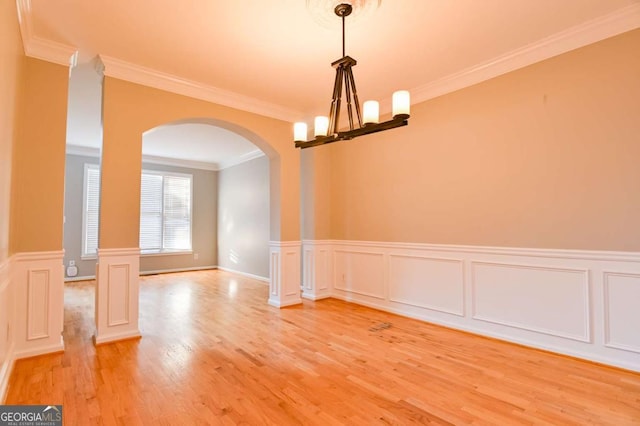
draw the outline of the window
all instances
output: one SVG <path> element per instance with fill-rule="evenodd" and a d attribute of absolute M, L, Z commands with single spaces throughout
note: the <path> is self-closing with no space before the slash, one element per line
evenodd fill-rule
<path fill-rule="evenodd" d="M 191 197 L 192 175 L 168 173 L 143 170 L 141 184 L 140 233 L 140 248 L 143 253 L 155 253 L 191 250 Z"/>
<path fill-rule="evenodd" d="M 191 250 L 192 175 L 143 170 L 141 177 L 140 216 L 140 225 L 139 244 L 142 254 L 181 252 Z M 92 257 L 96 255 L 98 239 L 100 172 L 97 165 L 86 164 L 85 169 L 85 175 L 83 237 L 83 257 Z"/>

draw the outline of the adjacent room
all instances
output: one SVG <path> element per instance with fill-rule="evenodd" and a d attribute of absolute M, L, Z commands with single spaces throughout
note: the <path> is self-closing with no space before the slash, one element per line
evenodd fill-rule
<path fill-rule="evenodd" d="M 640 54 L 640 0 L 489 0 L 367 0 L 159 1 L 6 0 L 0 3 L 0 405 L 0 416 L 30 409 L 57 414 L 59 424 L 640 424 Z"/>

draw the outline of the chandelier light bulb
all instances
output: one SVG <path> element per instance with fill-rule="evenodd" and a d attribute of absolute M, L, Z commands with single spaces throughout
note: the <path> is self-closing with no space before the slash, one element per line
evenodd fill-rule
<path fill-rule="evenodd" d="M 297 141 L 305 141 L 307 138 L 307 124 L 303 122 L 298 122 L 294 123 L 294 140 Z"/>
<path fill-rule="evenodd" d="M 408 118 L 410 115 L 410 95 L 408 91 L 404 90 L 400 90 L 393 93 L 392 98 L 392 102 L 393 118 L 400 117 Z"/>
<path fill-rule="evenodd" d="M 363 115 L 364 121 L 363 119 L 365 125 L 370 124 L 377 124 L 379 121 L 379 103 L 374 100 L 370 100 L 363 103 Z"/>
<path fill-rule="evenodd" d="M 328 132 L 329 122 L 329 118 L 325 116 L 317 116 L 316 118 L 315 116 L 314 129 L 314 136 L 318 137 L 319 136 L 327 136 Z"/>

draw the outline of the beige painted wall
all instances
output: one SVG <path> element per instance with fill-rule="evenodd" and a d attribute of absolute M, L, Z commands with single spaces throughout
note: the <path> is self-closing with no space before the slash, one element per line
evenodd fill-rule
<path fill-rule="evenodd" d="M 14 150 L 12 173 L 11 224 L 10 249 L 11 253 L 61 250 L 63 246 L 63 214 L 67 103 L 69 71 L 67 67 L 31 58 L 26 58 L 23 77 L 25 82 L 21 94 L 19 114 L 18 137 Z"/>
<path fill-rule="evenodd" d="M 524 247 L 640 251 L 640 53 L 640 29 L 562 55 L 465 89 L 413 106 L 409 126 L 329 146 L 330 166 L 316 172 L 316 179 L 331 179 L 330 205 L 315 206 L 315 211 L 330 212 L 331 238 L 338 239 Z"/>
<path fill-rule="evenodd" d="M 125 248 L 138 246 L 139 211 L 139 189 L 142 133 L 161 124 L 200 117 L 206 122 L 225 127 L 242 135 L 262 149 L 270 159 L 271 205 L 270 239 L 283 241 L 300 239 L 299 202 L 300 183 L 299 172 L 299 154 L 291 140 L 291 124 L 281 121 L 115 79 L 106 76 L 104 90 L 104 137 L 102 155 L 102 190 L 100 248 Z"/>
<path fill-rule="evenodd" d="M 0 65 L 0 115 L 0 264 L 7 259 L 9 250 L 9 229 L 12 159 L 12 150 L 17 131 L 17 104 L 20 85 L 20 76 L 25 58 L 23 54 L 19 28 L 17 18 L 16 3 L 11 1 L 0 2 Z"/>

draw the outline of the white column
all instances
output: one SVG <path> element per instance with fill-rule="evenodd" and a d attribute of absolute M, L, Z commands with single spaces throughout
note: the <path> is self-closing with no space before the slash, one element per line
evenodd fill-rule
<path fill-rule="evenodd" d="M 300 270 L 300 263 L 301 241 L 289 241 L 285 242 L 277 241 L 273 241 L 269 243 L 270 251 L 270 288 L 268 304 L 272 306 L 279 307 L 288 306 L 301 303 L 300 288 L 301 277 Z"/>
<path fill-rule="evenodd" d="M 98 249 L 98 261 L 96 267 L 96 299 L 95 306 L 96 332 L 94 338 L 95 345 L 118 340 L 141 337 L 138 326 L 139 308 L 139 248 L 126 248 L 124 249 Z"/>
<path fill-rule="evenodd" d="M 15 301 L 15 328 L 13 337 L 15 346 L 15 358 L 22 358 L 65 350 L 62 334 L 64 317 L 64 269 L 63 260 L 64 250 L 59 251 L 20 253 L 13 256 L 12 271 L 13 286 Z"/>
<path fill-rule="evenodd" d="M 331 297 L 331 257 L 331 243 L 327 241 L 304 240 L 302 245 L 303 257 L 303 293 L 301 297 L 312 300 L 316 300 Z"/>

